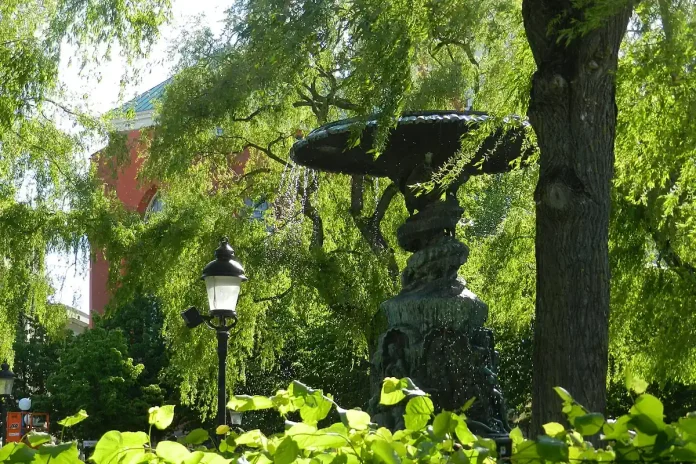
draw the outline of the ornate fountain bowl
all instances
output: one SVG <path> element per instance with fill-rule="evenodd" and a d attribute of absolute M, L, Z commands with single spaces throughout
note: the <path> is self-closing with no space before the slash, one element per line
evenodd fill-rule
<path fill-rule="evenodd" d="M 321 126 L 308 134 L 306 138 L 295 143 L 291 151 L 291 158 L 298 164 L 315 169 L 329 172 L 390 178 L 403 190 L 404 181 L 411 176 L 411 180 L 420 182 L 427 181 L 430 173 L 418 174 L 418 168 L 426 164 L 426 156 L 430 157 L 428 164 L 434 169 L 439 169 L 460 150 L 462 137 L 490 118 L 486 113 L 469 111 L 464 112 L 448 111 L 422 111 L 402 114 L 389 134 L 384 150 L 376 156 L 372 151 L 377 127 L 377 119 L 371 118 L 366 122 L 360 119 L 345 119 Z M 522 129 L 504 132 L 499 130 L 487 137 L 462 174 L 468 176 L 487 173 L 497 173 L 509 171 L 510 162 L 520 156 L 522 148 Z M 362 126 L 358 145 L 351 146 L 351 142 Z"/>

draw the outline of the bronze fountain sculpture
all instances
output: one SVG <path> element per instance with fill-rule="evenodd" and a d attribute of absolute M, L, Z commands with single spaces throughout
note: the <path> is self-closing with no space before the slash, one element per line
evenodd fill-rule
<path fill-rule="evenodd" d="M 410 377 L 418 387 L 430 394 L 436 407 L 455 411 L 472 398 L 477 398 L 467 413 L 471 430 L 488 436 L 509 432 L 504 402 L 497 378 L 497 359 L 492 331 L 484 326 L 489 309 L 469 288 L 457 272 L 468 256 L 468 247 L 456 238 L 455 229 L 464 212 L 457 200 L 456 191 L 471 176 L 509 171 L 511 162 L 523 154 L 523 132 L 522 128 L 507 130 L 497 129 L 487 136 L 476 153 L 453 182 L 447 185 L 437 182 L 431 190 L 421 194 L 412 187 L 431 181 L 434 172 L 451 160 L 461 147 L 461 139 L 489 118 L 484 112 L 426 111 L 404 114 L 389 133 L 384 150 L 376 156 L 371 150 L 376 132 L 377 121 L 351 119 L 334 122 L 314 130 L 292 147 L 291 157 L 296 163 L 314 169 L 344 174 L 386 177 L 392 180 L 404 196 L 410 216 L 397 231 L 398 246 L 412 253 L 401 275 L 402 288 L 399 294 L 381 304 L 375 320 L 384 326 L 371 361 L 371 384 L 374 398 L 379 398 L 382 379 L 386 377 Z M 375 420 L 392 429 L 403 428 L 402 408 L 381 408 L 373 400 L 371 407 Z M 357 131 L 360 135 L 360 144 L 350 144 Z"/>

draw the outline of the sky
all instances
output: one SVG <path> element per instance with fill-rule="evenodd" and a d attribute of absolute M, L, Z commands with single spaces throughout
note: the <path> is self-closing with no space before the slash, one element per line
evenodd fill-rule
<path fill-rule="evenodd" d="M 97 73 L 91 73 L 87 76 L 80 76 L 77 69 L 70 65 L 70 58 L 74 51 L 71 47 L 66 47 L 61 55 L 60 79 L 67 92 L 77 98 L 86 94 L 86 107 L 98 115 L 116 107 L 162 82 L 171 75 L 171 62 L 168 58 L 168 51 L 179 35 L 182 28 L 189 28 L 197 21 L 209 26 L 217 32 L 221 29 L 220 20 L 224 15 L 224 11 L 232 4 L 232 0 L 172 0 L 173 21 L 163 28 L 161 36 L 149 57 L 135 65 L 141 73 L 136 81 L 128 83 L 122 93 L 120 82 L 126 63 L 117 56 L 111 61 L 100 66 Z M 47 259 L 47 267 L 56 292 L 52 301 L 62 303 L 75 308 L 84 313 L 89 313 L 89 267 L 75 263 L 74 256 L 52 254 Z M 88 156 L 92 153 L 84 153 Z"/>

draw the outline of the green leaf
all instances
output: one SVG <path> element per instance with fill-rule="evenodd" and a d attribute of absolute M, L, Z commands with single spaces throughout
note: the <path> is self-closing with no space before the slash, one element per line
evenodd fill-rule
<path fill-rule="evenodd" d="M 565 432 L 565 427 L 559 423 L 555 422 L 551 422 L 543 425 L 545 434 L 551 437 L 555 437 Z"/>
<path fill-rule="evenodd" d="M 639 396 L 630 411 L 631 419 L 631 423 L 640 431 L 647 434 L 654 435 L 665 428 L 665 424 L 663 419 L 664 409 L 662 404 L 659 399 L 649 394 L 644 394 Z"/>
<path fill-rule="evenodd" d="M 290 427 L 286 429 L 285 434 L 288 436 L 293 436 L 301 434 L 313 434 L 317 432 L 316 426 L 307 424 L 302 422 L 296 423 L 292 423 L 287 420 L 286 425 L 290 425 Z"/>
<path fill-rule="evenodd" d="M 182 462 L 191 454 L 185 446 L 179 443 L 168 441 L 160 441 L 157 445 L 155 452 L 158 457 L 168 462 L 177 464 Z"/>
<path fill-rule="evenodd" d="M 143 432 L 126 432 L 110 431 L 103 435 L 101 439 L 97 442 L 92 458 L 97 464 L 115 462 L 139 462 L 134 460 L 137 456 L 144 455 L 145 450 L 144 445 L 149 442 L 149 436 Z"/>
<path fill-rule="evenodd" d="M 451 461 L 455 464 L 467 464 L 471 461 L 470 460 L 466 453 L 462 450 L 458 450 L 453 454 L 451 456 Z"/>
<path fill-rule="evenodd" d="M 295 441 L 300 449 L 306 449 L 320 451 L 333 448 L 339 448 L 350 443 L 348 436 L 348 430 L 341 424 L 335 424 L 329 428 L 324 429 L 317 431 L 316 427 L 303 423 L 296 423 L 286 431 L 286 435 L 292 437 Z"/>
<path fill-rule="evenodd" d="M 174 417 L 174 405 L 166 405 L 161 407 L 153 407 L 149 409 L 149 416 L 148 420 L 150 425 L 154 425 L 157 429 L 162 430 L 166 429 L 172 422 Z"/>
<path fill-rule="evenodd" d="M 524 441 L 524 437 L 520 428 L 516 427 L 511 430 L 511 431 L 509 435 L 513 443 L 514 444 L 518 444 L 523 442 Z"/>
<path fill-rule="evenodd" d="M 216 434 L 219 435 L 225 435 L 230 432 L 230 427 L 227 425 L 218 425 L 216 429 Z"/>
<path fill-rule="evenodd" d="M 333 403 L 325 398 L 320 391 L 315 391 L 313 394 L 305 396 L 305 404 L 300 409 L 300 415 L 303 421 L 309 424 L 315 424 L 326 417 L 331 410 Z"/>
<path fill-rule="evenodd" d="M 32 462 L 32 461 L 36 452 L 23 443 L 6 443 L 0 450 L 0 462 L 5 463 L 21 463 Z"/>
<path fill-rule="evenodd" d="M 35 448 L 42 444 L 51 442 L 51 437 L 48 433 L 32 431 L 26 435 L 26 439 L 31 447 Z"/>
<path fill-rule="evenodd" d="M 288 390 L 291 396 L 298 397 L 303 397 L 310 394 L 314 392 L 314 390 L 301 382 L 297 381 L 298 380 L 293 380 L 291 384 L 289 385 Z"/>
<path fill-rule="evenodd" d="M 692 442 L 691 443 L 687 443 L 682 447 L 675 447 L 670 456 L 672 461 L 683 462 L 696 462 L 696 443 Z"/>
<path fill-rule="evenodd" d="M 554 390 L 564 402 L 565 403 L 570 403 L 574 402 L 574 400 L 568 391 L 561 387 L 556 386 L 558 387 L 554 387 Z"/>
<path fill-rule="evenodd" d="M 337 448 L 348 445 L 350 441 L 347 437 L 334 433 L 326 433 L 318 432 L 311 435 L 300 435 L 296 437 L 296 440 L 301 449 L 320 451 Z"/>
<path fill-rule="evenodd" d="M 280 414 L 284 416 L 291 412 L 295 411 L 298 407 L 295 403 L 294 399 L 287 390 L 279 390 L 271 399 L 273 406 Z"/>
<path fill-rule="evenodd" d="M 273 462 L 276 464 L 289 464 L 295 461 L 299 454 L 299 448 L 297 443 L 292 439 L 294 438 L 288 436 L 284 439 L 277 448 L 273 456 Z"/>
<path fill-rule="evenodd" d="M 256 429 L 247 432 L 241 435 L 235 439 L 235 443 L 237 446 L 244 445 L 251 447 L 255 447 L 259 448 L 266 449 L 268 443 L 266 437 L 260 430 Z"/>
<path fill-rule="evenodd" d="M 696 438 L 696 417 L 686 417 L 678 419 L 678 426 L 680 429 Z"/>
<path fill-rule="evenodd" d="M 575 418 L 589 413 L 585 408 L 580 405 L 575 403 L 571 404 L 572 403 L 567 403 L 562 409 L 562 411 L 566 416 L 571 424 Z"/>
<path fill-rule="evenodd" d="M 456 424 L 454 431 L 460 443 L 464 445 L 469 445 L 475 442 L 476 438 L 470 431 L 467 424 L 464 419 L 460 416 L 454 415 Z M 495 446 L 494 441 L 493 443 L 493 449 Z"/>
<path fill-rule="evenodd" d="M 223 458 L 222 456 L 216 453 L 210 452 L 198 451 L 193 452 L 182 461 L 182 464 L 229 464 L 231 460 Z"/>
<path fill-rule="evenodd" d="M 357 430 L 366 430 L 370 424 L 371 420 L 370 416 L 365 412 L 356 409 L 346 410 L 338 407 L 339 414 L 344 425 L 350 428 Z"/>
<path fill-rule="evenodd" d="M 628 428 L 631 418 L 628 414 L 620 417 L 616 420 L 610 420 L 605 423 L 602 431 L 604 440 L 612 440 L 629 441 L 629 428 Z"/>
<path fill-rule="evenodd" d="M 404 419 L 406 428 L 410 430 L 417 431 L 424 429 L 427 425 L 434 411 L 434 407 L 430 398 L 422 396 L 418 396 L 409 400 L 405 409 Z"/>
<path fill-rule="evenodd" d="M 75 414 L 67 417 L 57 422 L 60 425 L 67 427 L 71 427 L 83 421 L 89 417 L 87 413 L 83 408 Z"/>
<path fill-rule="evenodd" d="M 525 440 L 522 442 L 517 444 L 513 456 L 513 461 L 521 463 L 530 462 L 534 462 L 539 460 L 541 456 L 540 456 L 538 448 L 537 443 L 531 440 Z"/>
<path fill-rule="evenodd" d="M 537 440 L 537 450 L 540 457 L 553 462 L 562 462 L 567 461 L 569 455 L 568 446 L 566 443 L 560 440 L 546 436 L 540 436 Z"/>
<path fill-rule="evenodd" d="M 193 429 L 189 434 L 187 434 L 184 441 L 188 444 L 195 445 L 201 444 L 209 439 L 209 433 L 205 430 L 201 428 Z M 222 425 L 218 427 L 223 427 Z"/>
<path fill-rule="evenodd" d="M 401 461 L 399 457 L 391 444 L 383 440 L 376 440 L 371 443 L 371 449 L 375 456 L 382 462 L 389 464 L 400 464 Z"/>
<path fill-rule="evenodd" d="M 76 442 L 69 442 L 57 445 L 42 445 L 37 450 L 33 462 L 39 464 L 39 463 L 62 464 L 74 464 L 79 463 L 79 453 Z"/>
<path fill-rule="evenodd" d="M 573 422 L 573 426 L 581 435 L 586 436 L 594 435 L 600 432 L 605 422 L 604 416 L 600 413 L 591 413 L 580 416 L 574 418 Z"/>
<path fill-rule="evenodd" d="M 453 413 L 447 411 L 443 411 L 436 416 L 433 422 L 433 432 L 435 436 L 439 441 L 445 438 L 446 434 L 453 432 L 457 424 L 457 420 L 458 416 Z"/>
<path fill-rule="evenodd" d="M 402 385 L 406 385 L 403 388 L 403 392 L 408 396 L 429 396 L 425 392 L 418 387 L 412 380 L 411 378 L 406 377 L 401 379 Z"/>
<path fill-rule="evenodd" d="M 477 399 L 476 397 L 472 397 L 460 408 L 461 412 L 465 412 L 470 409 Z"/>
<path fill-rule="evenodd" d="M 407 397 L 402 390 L 403 388 L 402 381 L 392 377 L 384 379 L 382 386 L 380 397 L 380 404 L 388 406 L 397 404 Z"/>
<path fill-rule="evenodd" d="M 274 407 L 272 399 L 268 397 L 262 396 L 236 395 L 227 403 L 227 408 L 239 412 L 251 411 L 269 409 Z"/>
<path fill-rule="evenodd" d="M 625 373 L 625 385 L 627 389 L 633 391 L 639 395 L 644 394 L 649 384 L 634 374 L 631 369 L 627 369 Z"/>

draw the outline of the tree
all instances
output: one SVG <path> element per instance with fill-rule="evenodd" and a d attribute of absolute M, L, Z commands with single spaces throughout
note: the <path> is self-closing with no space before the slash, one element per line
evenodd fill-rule
<path fill-rule="evenodd" d="M 161 308 L 157 301 L 144 295 L 138 295 L 134 300 L 117 307 L 111 307 L 106 317 L 96 319 L 95 326 L 110 331 L 121 331 L 126 339 L 128 347 L 127 356 L 132 359 L 135 363 L 143 365 L 143 370 L 138 379 L 145 385 L 162 383 L 161 374 L 170 362 L 164 338 L 162 333 L 163 325 L 163 317 Z M 167 385 L 167 390 L 174 390 L 173 385 Z"/>
<path fill-rule="evenodd" d="M 615 77 L 621 44 L 631 12 L 630 2 L 602 2 L 580 6 L 576 3 L 524 0 L 522 8 L 526 33 L 537 67 L 533 76 L 528 115 L 538 139 L 540 172 L 535 194 L 536 210 L 536 247 L 537 281 L 534 348 L 535 373 L 532 401 L 535 430 L 541 430 L 541 425 L 560 417 L 560 405 L 555 401 L 553 387 L 561 385 L 574 391 L 578 401 L 593 410 L 604 410 L 606 403 L 606 378 L 608 365 L 610 281 L 608 246 L 611 193 L 617 113 Z"/>
<path fill-rule="evenodd" d="M 61 336 L 49 337 L 44 327 L 26 316 L 21 316 L 18 321 L 15 340 L 12 346 L 15 355 L 13 369 L 16 377 L 13 387 L 13 397 L 17 399 L 30 397 L 32 401 L 33 411 L 50 412 L 51 400 L 48 396 L 48 379 L 55 372 L 59 370 L 61 354 L 72 341 L 72 334 L 66 331 Z"/>
<path fill-rule="evenodd" d="M 26 313 L 42 322 L 50 333 L 58 333 L 64 325 L 65 315 L 61 308 L 47 305 L 52 290 L 47 280 L 44 260 L 49 251 L 71 251 L 85 259 L 87 250 L 86 233 L 96 238 L 108 232 L 109 205 L 99 185 L 90 176 L 89 167 L 81 155 L 95 138 L 105 134 L 97 119 L 83 111 L 79 102 L 69 101 L 59 82 L 59 62 L 66 43 L 71 43 L 76 49 L 73 60 L 87 72 L 94 71 L 89 66 L 110 55 L 114 46 L 129 61 L 145 55 L 168 13 L 169 0 L 140 0 L 126 4 L 117 0 L 59 0 L 47 2 L 32 0 L 7 0 L 0 3 L 0 74 L 2 78 L 0 97 L 0 141 L 2 145 L 0 204 L 0 248 L 5 259 L 0 267 L 3 292 L 0 296 L 0 319 L 4 328 L 0 352 L 11 361 L 11 342 L 19 314 Z M 74 130 L 63 130 L 70 122 L 77 126 Z"/>
<path fill-rule="evenodd" d="M 74 433 L 79 437 L 86 439 L 93 438 L 115 428 L 133 431 L 141 429 L 146 425 L 146 414 L 149 407 L 161 404 L 163 399 L 162 391 L 158 385 L 142 385 L 138 380 L 145 367 L 141 364 L 135 364 L 132 358 L 127 358 L 128 346 L 123 333 L 119 331 L 110 331 L 100 328 L 93 328 L 78 336 L 62 354 L 59 369 L 48 378 L 48 391 L 51 396 L 53 410 L 57 417 L 65 417 L 83 409 L 88 412 L 89 418 L 74 429 Z"/>

